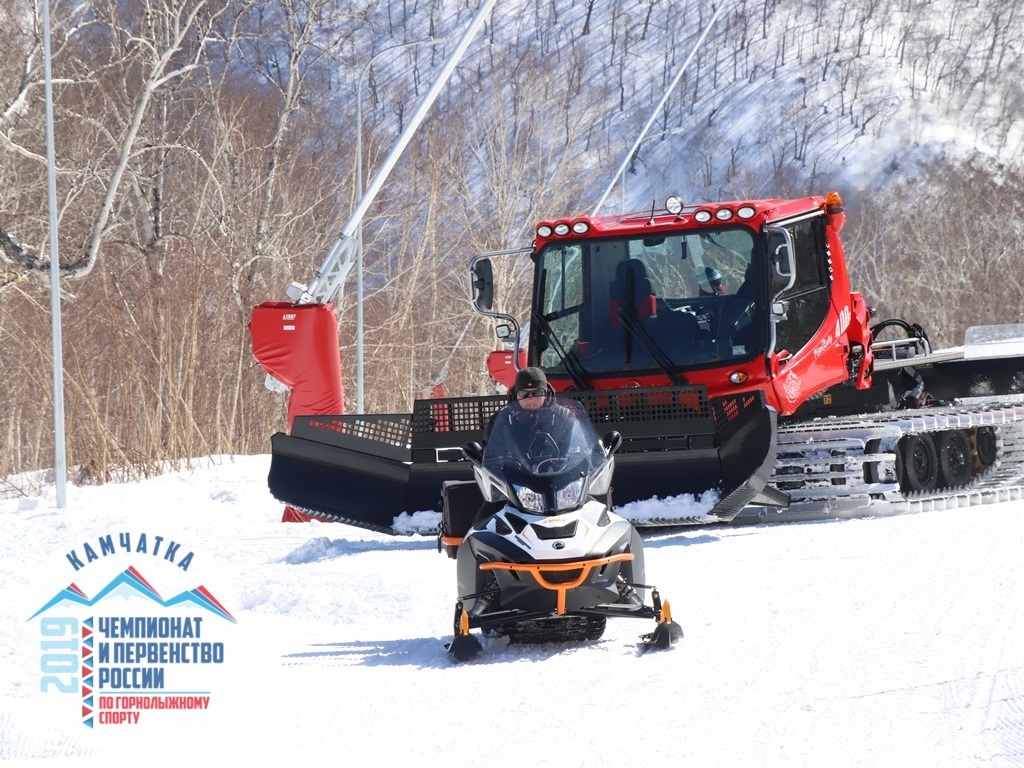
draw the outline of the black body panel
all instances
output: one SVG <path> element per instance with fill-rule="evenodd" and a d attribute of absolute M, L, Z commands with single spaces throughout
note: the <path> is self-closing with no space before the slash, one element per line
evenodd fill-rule
<path fill-rule="evenodd" d="M 276 499 L 319 516 L 389 533 L 395 517 L 404 512 L 441 509 L 441 482 L 472 479 L 471 465 L 460 457 L 463 443 L 481 439 L 488 420 L 507 400 L 501 396 L 416 401 L 413 415 L 311 416 L 297 417 L 291 435 L 274 434 L 269 486 Z M 775 411 L 766 407 L 761 392 L 709 400 L 703 387 L 683 386 L 663 388 L 565 392 L 582 403 L 600 435 L 614 429 L 623 435 L 623 444 L 617 455 L 613 485 L 615 503 L 720 489 L 722 499 L 712 514 L 729 521 L 748 503 L 756 502 L 764 489 L 774 461 Z"/>

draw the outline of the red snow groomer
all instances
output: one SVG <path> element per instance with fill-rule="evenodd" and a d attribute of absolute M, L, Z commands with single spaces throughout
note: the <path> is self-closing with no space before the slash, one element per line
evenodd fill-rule
<path fill-rule="evenodd" d="M 1024 380 L 1024 346 L 1007 340 L 1022 335 L 1016 325 L 969 330 L 966 347 L 934 353 L 922 328 L 897 319 L 869 327 L 870 313 L 861 295 L 852 290 L 840 236 L 846 216 L 838 193 L 826 196 L 688 205 L 671 198 L 663 209 L 616 216 L 584 216 L 540 222 L 532 247 L 475 256 L 470 263 L 471 296 L 478 313 L 495 318 L 506 348 L 493 353 L 488 369 L 506 388 L 522 364 L 542 366 L 554 388 L 580 400 L 601 434 L 613 429 L 623 435 L 613 484 L 615 504 L 688 493 L 703 501 L 670 514 L 631 518 L 639 526 L 721 522 L 741 517 L 791 519 L 893 513 L 925 505 L 952 505 L 1021 493 L 1024 408 L 1018 402 Z M 410 415 L 296 413 L 289 434 L 274 434 L 269 485 L 276 498 L 315 517 L 391 532 L 399 514 L 441 509 L 441 482 L 472 478 L 460 446 L 481 437 L 486 421 L 505 401 L 504 396 L 417 400 Z M 494 310 L 493 258 L 533 260 L 533 300 L 528 322 Z"/>

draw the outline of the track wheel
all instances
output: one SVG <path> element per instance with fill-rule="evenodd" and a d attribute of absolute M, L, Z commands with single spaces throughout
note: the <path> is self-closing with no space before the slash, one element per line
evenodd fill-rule
<path fill-rule="evenodd" d="M 939 470 L 938 452 L 931 434 L 926 434 L 910 435 L 901 440 L 898 457 L 902 466 L 900 473 L 901 479 L 901 487 L 906 491 L 932 491 L 938 486 Z"/>
<path fill-rule="evenodd" d="M 952 430 L 941 433 L 939 437 L 939 463 L 943 486 L 948 487 L 962 486 L 970 481 L 973 474 L 971 448 L 969 438 L 963 430 Z"/>
<path fill-rule="evenodd" d="M 982 467 L 986 468 L 995 463 L 997 452 L 997 444 L 995 428 L 990 426 L 985 426 L 977 429 L 975 440 L 977 458 Z"/>

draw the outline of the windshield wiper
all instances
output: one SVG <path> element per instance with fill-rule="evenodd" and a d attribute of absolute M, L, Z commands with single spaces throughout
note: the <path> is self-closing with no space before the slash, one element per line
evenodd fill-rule
<path fill-rule="evenodd" d="M 639 340 L 651 356 L 676 387 L 687 384 L 678 367 L 672 359 L 668 357 L 646 329 L 641 326 L 624 308 L 620 307 L 617 312 L 619 317 L 631 336 Z"/>
<path fill-rule="evenodd" d="M 552 330 L 549 321 L 536 309 L 532 309 L 532 316 L 537 322 L 546 337 L 559 356 L 565 367 L 567 372 L 578 389 L 591 389 L 588 379 L 588 373 L 578 358 L 574 351 L 567 352 Z"/>

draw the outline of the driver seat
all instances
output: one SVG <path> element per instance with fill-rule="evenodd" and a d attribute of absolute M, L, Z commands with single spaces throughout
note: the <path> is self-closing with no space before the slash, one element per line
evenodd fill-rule
<path fill-rule="evenodd" d="M 657 316 L 657 300 L 644 262 L 638 259 L 627 259 L 616 266 L 616 276 L 610 287 L 610 314 L 611 326 L 615 328 L 622 324 L 620 309 L 624 309 L 633 320 L 643 320 Z"/>
<path fill-rule="evenodd" d="M 749 354 L 755 347 L 760 348 L 760 333 L 759 326 L 752 320 L 739 325 L 738 323 L 749 306 L 755 303 L 755 283 L 752 277 L 752 266 L 747 266 L 745 273 L 744 280 L 733 295 L 726 296 L 721 312 L 720 323 L 720 332 L 730 333 L 729 339 L 721 339 L 721 343 L 733 346 L 744 346 Z"/>

